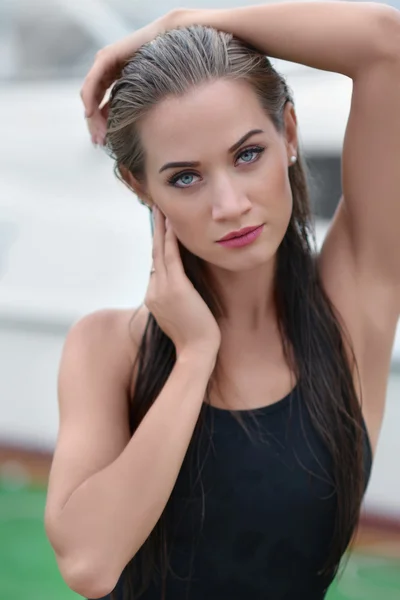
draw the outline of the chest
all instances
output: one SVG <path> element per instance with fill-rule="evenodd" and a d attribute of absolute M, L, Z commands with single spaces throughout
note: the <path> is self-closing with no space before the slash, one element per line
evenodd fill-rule
<path fill-rule="evenodd" d="M 207 546 L 224 555 L 235 547 L 238 552 L 246 549 L 257 560 L 271 564 L 271 559 L 281 552 L 288 559 L 296 555 L 304 555 L 307 540 L 307 564 L 317 567 L 328 548 L 334 521 L 336 501 L 329 478 L 331 471 L 330 457 L 307 423 L 303 423 L 309 440 L 307 444 L 298 414 L 290 405 L 293 398 L 287 397 L 269 411 L 263 408 L 256 419 L 245 420 L 246 431 L 227 411 L 213 412 L 213 419 L 208 424 L 212 433 L 210 444 L 205 436 L 197 446 L 192 446 L 182 466 L 169 506 L 171 534 L 178 547 L 188 549 L 193 540 L 203 540 Z"/>
<path fill-rule="evenodd" d="M 216 373 L 210 388 L 210 402 L 213 406 L 233 410 L 250 410 L 274 404 L 284 397 L 294 388 L 296 380 L 294 374 L 289 367 L 280 348 L 268 346 L 255 341 L 254 345 L 248 344 L 241 345 L 237 343 L 225 344 L 220 354 Z"/>

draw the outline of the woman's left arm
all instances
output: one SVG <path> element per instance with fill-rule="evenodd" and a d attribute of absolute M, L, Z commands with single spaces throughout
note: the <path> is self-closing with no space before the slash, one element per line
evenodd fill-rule
<path fill-rule="evenodd" d="M 400 284 L 400 12 L 389 6 L 373 3 L 340 2 L 287 2 L 223 10 L 175 10 L 175 17 L 180 25 L 195 23 L 207 25 L 232 33 L 270 56 L 345 75 L 353 79 L 353 91 L 351 107 L 343 148 L 342 169 L 343 197 L 323 250 L 322 267 L 328 270 L 341 254 L 343 261 L 352 262 L 357 276 L 369 282 L 374 281 L 388 290 L 388 294 L 399 294 Z M 343 253 L 346 246 L 349 254 Z"/>
<path fill-rule="evenodd" d="M 341 73 L 354 79 L 359 70 L 383 55 L 396 53 L 400 37 L 400 18 L 397 10 L 387 5 L 370 2 L 346 2 L 345 1 L 278 2 L 228 9 L 177 9 L 171 12 L 170 21 L 171 27 L 195 24 L 206 25 L 229 32 L 257 48 L 268 56 L 299 63 L 318 69 Z"/>

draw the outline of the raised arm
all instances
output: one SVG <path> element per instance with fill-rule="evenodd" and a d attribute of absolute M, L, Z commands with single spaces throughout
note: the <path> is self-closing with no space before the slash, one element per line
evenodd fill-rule
<path fill-rule="evenodd" d="M 400 19 L 398 11 L 391 7 L 376 3 L 368 3 L 336 1 L 328 2 L 279 2 L 228 9 L 197 10 L 193 9 L 177 9 L 172 12 L 169 18 L 170 27 L 197 24 L 210 26 L 220 30 L 229 32 L 257 48 L 268 56 L 299 63 L 318 69 L 341 73 L 353 78 L 362 67 L 384 54 L 396 53 L 396 46 Z"/>
<path fill-rule="evenodd" d="M 166 30 L 196 24 L 208 26 L 232 33 L 270 56 L 345 75 L 353 80 L 353 96 L 343 150 L 343 198 L 322 252 L 321 269 L 327 287 L 337 288 L 335 280 L 339 262 L 353 268 L 352 279 L 360 281 L 361 288 L 374 279 L 385 288 L 392 320 L 396 320 L 400 307 L 400 262 L 399 239 L 400 205 L 400 121 L 398 110 L 400 103 L 400 12 L 382 3 L 339 2 L 281 2 L 230 9 L 177 9 L 100 52 L 86 78 L 81 92 L 93 140 L 102 144 L 106 127 L 105 116 L 98 107 L 108 86 L 118 77 L 123 64 L 140 46 Z"/>
<path fill-rule="evenodd" d="M 197 23 L 228 31 L 263 51 L 266 55 L 345 75 L 353 79 L 353 92 L 351 109 L 343 151 L 343 192 L 346 209 L 337 221 L 348 237 L 351 258 L 360 276 L 377 279 L 392 289 L 392 295 L 399 294 L 395 287 L 400 281 L 400 119 L 398 110 L 400 105 L 400 12 L 391 7 L 375 3 L 341 2 L 288 2 L 237 8 L 228 10 L 176 10 L 171 17 L 172 21 L 182 26 Z M 328 243 L 328 262 L 334 259 L 335 247 Z"/>

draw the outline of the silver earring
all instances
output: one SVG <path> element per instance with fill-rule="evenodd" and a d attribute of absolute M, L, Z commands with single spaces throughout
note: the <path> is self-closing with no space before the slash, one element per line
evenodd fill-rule
<path fill-rule="evenodd" d="M 292 155 L 290 159 L 291 164 L 294 164 L 296 162 L 297 158 L 295 155 Z"/>

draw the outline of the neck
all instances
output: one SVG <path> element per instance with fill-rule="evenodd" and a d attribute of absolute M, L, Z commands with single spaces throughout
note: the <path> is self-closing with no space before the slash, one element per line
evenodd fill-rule
<path fill-rule="evenodd" d="M 275 321 L 275 313 L 274 290 L 275 284 L 274 271 L 275 265 L 273 261 L 251 270 L 236 272 L 228 271 L 214 265 L 209 267 L 224 308 L 224 315 L 220 320 L 220 327 L 232 328 L 249 331 L 260 330 L 270 321 Z"/>

